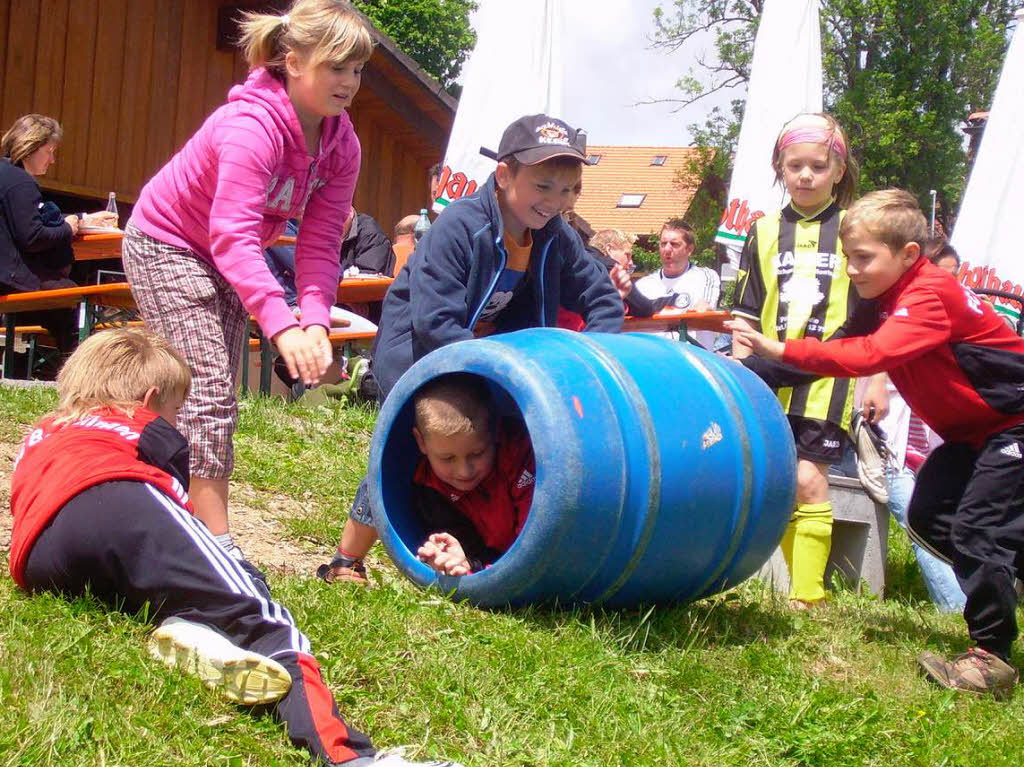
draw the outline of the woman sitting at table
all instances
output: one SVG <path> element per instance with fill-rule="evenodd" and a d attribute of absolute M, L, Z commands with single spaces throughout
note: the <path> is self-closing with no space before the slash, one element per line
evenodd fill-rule
<path fill-rule="evenodd" d="M 55 160 L 57 148 L 62 136 L 61 127 L 55 119 L 36 114 L 19 117 L 0 140 L 0 275 L 0 294 L 76 287 L 68 277 L 73 259 L 71 242 L 83 220 L 79 215 L 64 216 L 53 202 L 43 202 L 35 177 L 44 175 Z M 49 329 L 62 353 L 71 352 L 77 333 L 77 325 L 73 309 L 20 313 L 19 324 L 39 324 Z M 91 225 L 109 225 L 112 214 L 104 213 L 86 215 L 85 222 Z"/>

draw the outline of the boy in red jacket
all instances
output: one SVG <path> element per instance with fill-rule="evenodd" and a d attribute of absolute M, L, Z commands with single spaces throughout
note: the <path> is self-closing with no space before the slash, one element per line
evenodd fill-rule
<path fill-rule="evenodd" d="M 116 329 L 94 335 L 81 344 L 58 375 L 59 402 L 56 412 L 42 420 L 29 434 L 15 461 L 11 492 L 13 523 L 10 566 L 13 577 L 23 589 L 77 596 L 86 591 L 128 613 L 137 615 L 148 606 L 148 614 L 161 623 L 150 640 L 150 653 L 169 666 L 189 669 L 234 703 L 273 704 L 275 716 L 284 721 L 293 744 L 306 748 L 318 764 L 389 767 L 413 767 L 399 754 L 376 754 L 368 738 L 344 723 L 309 646 L 287 610 L 273 599 L 256 568 L 227 554 L 193 512 L 187 492 L 189 473 L 188 445 L 174 424 L 192 381 L 188 366 L 166 340 L 143 330 Z"/>
<path fill-rule="evenodd" d="M 521 422 L 508 418 L 496 424 L 491 393 L 485 380 L 472 374 L 454 373 L 438 377 L 420 388 L 414 399 L 415 418 L 414 437 L 423 455 L 413 477 L 414 510 L 423 530 L 424 542 L 418 549 L 417 556 L 435 570 L 450 575 L 466 575 L 488 567 L 511 546 L 522 529 L 530 509 L 535 483 L 535 465 L 532 444 Z"/>
<path fill-rule="evenodd" d="M 963 613 L 975 646 L 950 662 L 926 651 L 917 661 L 929 678 L 948 688 L 1005 698 L 1011 693 L 1019 674 L 1009 661 L 1012 642 L 1017 637 L 1015 578 L 1024 573 L 1024 340 L 1015 335 L 991 308 L 949 274 L 919 255 L 926 235 L 926 222 L 914 196 L 897 189 L 868 193 L 850 208 L 840 228 L 848 274 L 864 302 L 849 322 L 826 343 L 812 338 L 777 342 L 736 324 L 732 328 L 737 339 L 760 355 L 822 376 L 857 377 L 886 371 L 909 406 L 945 441 L 922 466 L 908 512 L 909 532 L 923 547 L 950 563 L 968 599 Z"/>

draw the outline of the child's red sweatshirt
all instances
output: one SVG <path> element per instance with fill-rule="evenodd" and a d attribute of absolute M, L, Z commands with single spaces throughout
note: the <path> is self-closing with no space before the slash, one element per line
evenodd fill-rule
<path fill-rule="evenodd" d="M 839 377 L 856 377 L 886 371 L 912 410 L 946 441 L 967 443 L 977 448 L 990 436 L 1024 422 L 1024 341 L 1013 332 L 990 305 L 959 283 L 955 277 L 920 257 L 893 287 L 873 301 L 865 301 L 846 329 L 845 337 L 823 343 L 815 339 L 787 340 L 783 362 L 818 374 Z"/>

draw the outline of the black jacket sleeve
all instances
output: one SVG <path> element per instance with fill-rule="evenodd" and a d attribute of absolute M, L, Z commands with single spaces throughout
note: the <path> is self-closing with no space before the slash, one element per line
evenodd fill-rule
<path fill-rule="evenodd" d="M 383 274 L 391 277 L 395 264 L 395 255 L 390 241 L 373 218 L 365 214 L 358 214 L 357 234 L 354 239 L 343 241 L 341 252 L 341 267 L 343 271 L 354 265 L 362 272 Z"/>
<path fill-rule="evenodd" d="M 487 546 L 473 524 L 454 507 L 442 494 L 431 488 L 413 485 L 413 506 L 416 517 L 423 531 L 423 540 L 435 533 L 447 533 L 458 539 L 469 562 L 472 571 L 477 572 L 495 561 L 501 556 L 501 552 Z"/>
<path fill-rule="evenodd" d="M 12 185 L 8 190 L 5 202 L 7 218 L 11 231 L 12 239 L 17 249 L 24 254 L 36 253 L 53 249 L 63 245 L 69 245 L 73 237 L 70 225 L 62 220 L 58 226 L 47 226 L 42 220 L 39 210 L 42 199 L 37 185 L 29 179 L 24 182 Z"/>
<path fill-rule="evenodd" d="M 649 298 L 634 288 L 625 298 L 625 302 L 630 315 L 636 317 L 650 317 L 673 303 L 676 297 L 674 294 L 653 299 Z"/>
<path fill-rule="evenodd" d="M 575 234 L 557 235 L 561 237 L 559 245 L 564 251 L 565 255 L 562 261 L 560 280 L 561 306 L 581 315 L 586 323 L 585 331 L 617 333 L 621 331 L 624 318 L 623 303 L 609 277 L 608 272 L 593 259 L 584 248 L 582 241 Z"/>
<path fill-rule="evenodd" d="M 751 228 L 741 253 L 736 287 L 732 309 L 733 313 L 760 322 L 761 314 L 764 304 L 766 293 L 766 289 L 758 251 L 756 222 Z"/>

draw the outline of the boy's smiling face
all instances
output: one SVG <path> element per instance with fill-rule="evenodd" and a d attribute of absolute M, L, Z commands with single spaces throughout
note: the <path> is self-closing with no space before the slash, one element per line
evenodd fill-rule
<path fill-rule="evenodd" d="M 548 162 L 542 162 L 535 165 L 521 165 L 515 175 L 506 163 L 500 162 L 495 170 L 496 182 L 499 188 L 498 199 L 505 229 L 512 237 L 521 242 L 527 229 L 540 229 L 569 206 L 574 198 L 574 191 L 581 179 L 582 167 L 579 163 L 569 166 Z"/>
<path fill-rule="evenodd" d="M 449 436 L 415 427 L 413 433 L 419 449 L 426 457 L 432 470 L 442 481 L 463 493 L 471 491 L 483 481 L 491 471 L 495 463 L 496 451 L 494 437 L 490 429 L 474 430 Z"/>
<path fill-rule="evenodd" d="M 900 249 L 895 251 L 876 237 L 864 226 L 853 226 L 844 235 L 842 239 L 843 250 L 847 260 L 846 271 L 859 295 L 866 299 L 876 298 L 892 287 L 913 264 L 920 255 L 920 245 L 916 242 L 909 242 Z"/>

